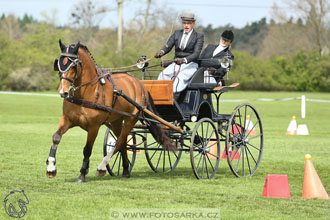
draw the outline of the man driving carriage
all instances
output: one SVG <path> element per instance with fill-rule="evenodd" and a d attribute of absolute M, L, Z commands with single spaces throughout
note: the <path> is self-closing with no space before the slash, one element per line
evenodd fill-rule
<path fill-rule="evenodd" d="M 170 52 L 175 45 L 175 57 L 174 63 L 171 64 L 160 73 L 157 80 L 174 80 L 173 87 L 173 92 L 178 93 L 184 90 L 188 84 L 192 76 L 198 68 L 197 60 L 199 56 L 203 46 L 204 40 L 204 35 L 196 32 L 193 28 L 196 20 L 193 12 L 185 11 L 181 17 L 183 29 L 177 30 L 171 35 L 166 44 L 163 48 L 156 53 L 155 58 L 159 58 Z"/>
<path fill-rule="evenodd" d="M 211 83 L 216 83 L 220 86 L 225 84 L 224 83 L 223 77 L 224 77 L 226 73 L 228 73 L 235 55 L 231 54 L 230 47 L 231 43 L 233 42 L 234 36 L 233 32 L 230 30 L 225 30 L 221 35 L 220 40 L 218 45 L 209 44 L 204 50 L 201 55 L 199 60 L 213 59 L 218 58 L 216 59 L 228 58 L 228 67 L 225 68 L 220 65 L 213 66 L 209 67 L 208 68 L 204 73 L 205 79 L 206 77 L 206 82 Z"/>

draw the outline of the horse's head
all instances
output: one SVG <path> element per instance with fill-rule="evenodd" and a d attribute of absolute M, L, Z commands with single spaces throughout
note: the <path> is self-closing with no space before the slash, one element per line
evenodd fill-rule
<path fill-rule="evenodd" d="M 61 40 L 59 40 L 60 50 L 61 48 L 61 54 L 59 58 L 55 60 L 54 65 L 54 70 L 59 71 L 60 81 L 60 85 L 58 89 L 60 96 L 64 98 L 74 92 L 75 88 L 75 82 L 79 76 L 81 72 L 81 62 L 79 59 L 78 52 L 80 44 L 80 42 L 79 42 L 75 45 L 71 45 L 67 47 L 63 44 Z"/>

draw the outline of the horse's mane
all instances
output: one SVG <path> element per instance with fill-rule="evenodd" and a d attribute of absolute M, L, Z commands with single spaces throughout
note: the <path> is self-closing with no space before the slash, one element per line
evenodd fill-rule
<path fill-rule="evenodd" d="M 84 48 L 85 53 L 86 51 L 88 55 L 89 55 L 96 67 L 98 67 L 98 65 L 97 65 L 95 60 L 93 56 L 87 47 L 88 46 L 86 46 L 82 44 L 80 44 L 80 46 L 83 50 Z"/>

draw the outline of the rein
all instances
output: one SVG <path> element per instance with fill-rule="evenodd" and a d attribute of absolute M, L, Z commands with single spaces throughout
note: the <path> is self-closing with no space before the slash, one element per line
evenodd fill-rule
<path fill-rule="evenodd" d="M 112 74 L 118 73 L 122 73 L 131 72 L 140 71 L 135 69 L 135 70 L 117 71 L 111 71 L 114 69 L 120 69 L 132 67 L 136 66 L 139 64 L 145 63 L 149 61 L 155 57 L 152 57 L 142 62 L 132 65 L 123 67 L 113 68 L 100 68 L 103 70 L 110 71 L 102 75 L 101 75 L 95 78 L 90 81 L 83 84 L 77 87 L 74 87 L 73 91 L 75 91 L 83 87 L 91 84 L 100 79 L 108 76 Z M 150 66 L 144 68 L 144 69 L 148 69 L 159 66 L 163 66 L 165 64 L 171 63 L 175 60 L 174 59 L 166 62 L 162 62 L 161 64 L 157 64 Z M 178 72 L 179 74 L 180 68 L 176 74 L 177 76 Z M 71 80 L 70 82 L 73 80 L 69 79 Z"/>

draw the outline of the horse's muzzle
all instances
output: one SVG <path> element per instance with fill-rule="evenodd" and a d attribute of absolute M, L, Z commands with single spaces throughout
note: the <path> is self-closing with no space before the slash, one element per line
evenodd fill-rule
<path fill-rule="evenodd" d="M 62 98 L 66 98 L 70 95 L 69 94 L 68 92 L 61 92 L 63 93 L 59 93 L 61 97 Z"/>

